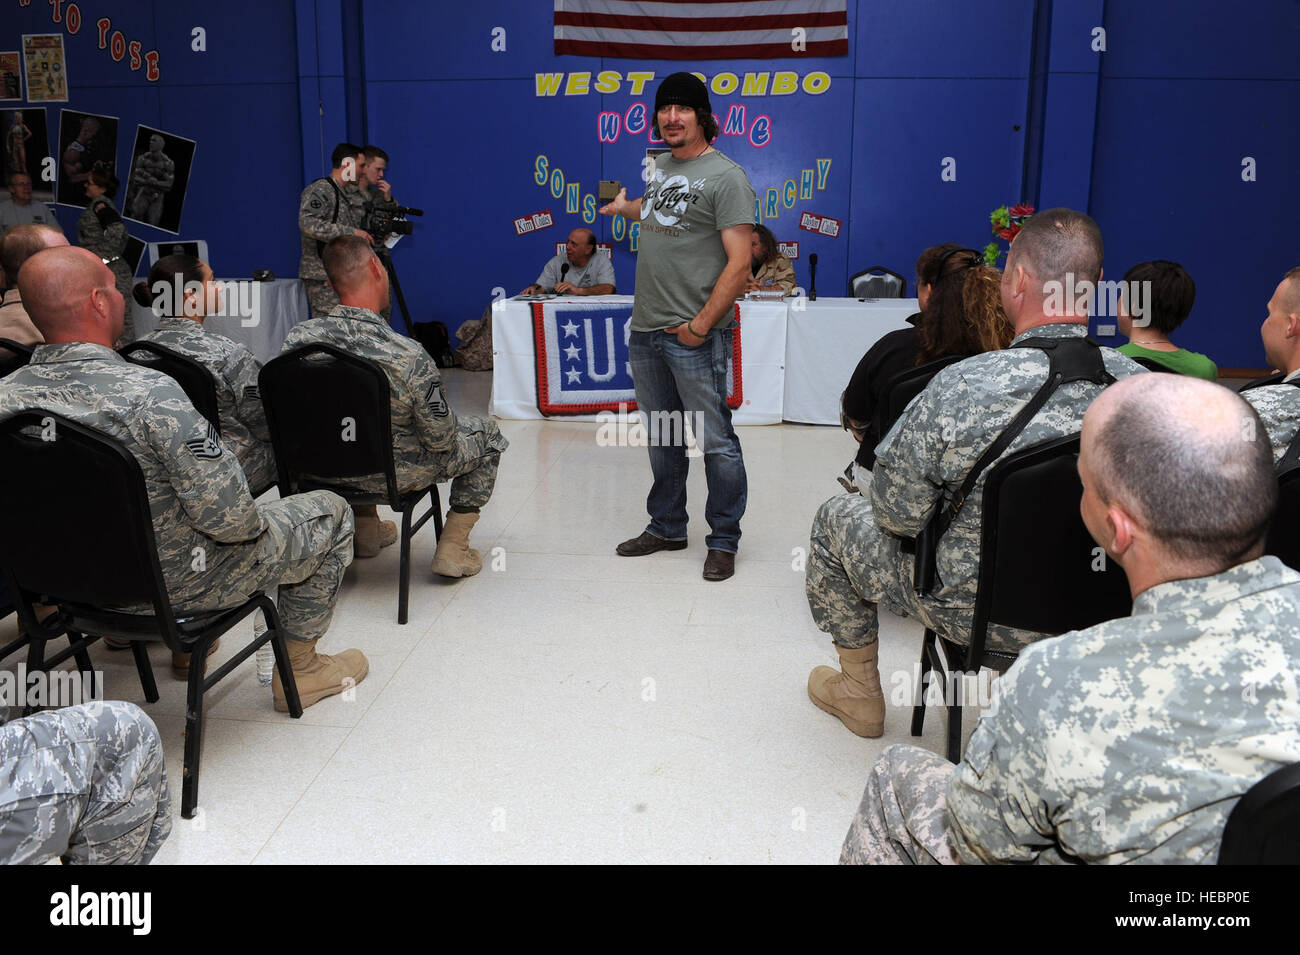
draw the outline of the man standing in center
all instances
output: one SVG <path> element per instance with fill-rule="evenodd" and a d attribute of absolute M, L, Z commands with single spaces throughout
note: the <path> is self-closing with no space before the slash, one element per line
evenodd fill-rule
<path fill-rule="evenodd" d="M 646 503 L 651 521 L 641 536 L 621 543 L 616 550 L 620 556 L 639 556 L 687 547 L 685 418 L 699 431 L 693 436 L 704 455 L 708 493 L 705 516 L 710 526 L 703 577 L 717 582 L 732 576 L 748 491 L 743 456 L 726 401 L 727 361 L 732 352 L 732 309 L 749 276 L 755 193 L 743 169 L 709 145 L 719 132 L 703 82 L 684 71 L 667 76 L 656 93 L 654 131 L 672 150 L 654 161 L 644 197 L 629 202 L 625 190 L 599 211 L 641 222 L 629 356 L 639 410 L 651 416 L 650 460 L 654 480 Z"/>

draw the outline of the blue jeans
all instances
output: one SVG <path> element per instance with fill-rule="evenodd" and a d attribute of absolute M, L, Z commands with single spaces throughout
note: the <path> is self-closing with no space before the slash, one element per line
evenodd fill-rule
<path fill-rule="evenodd" d="M 705 538 L 708 549 L 736 553 L 747 496 L 747 480 L 740 444 L 731 422 L 731 412 L 726 403 L 726 368 L 732 348 L 732 329 L 710 331 L 705 342 L 695 348 L 682 344 L 677 336 L 662 331 L 630 333 L 629 356 L 639 410 L 648 414 L 649 452 L 653 482 L 647 501 L 650 533 L 665 540 L 684 540 L 687 536 L 686 485 L 689 462 L 682 437 L 682 418 L 689 417 L 699 450 L 703 452 L 708 490 L 705 516 L 712 532 Z"/>

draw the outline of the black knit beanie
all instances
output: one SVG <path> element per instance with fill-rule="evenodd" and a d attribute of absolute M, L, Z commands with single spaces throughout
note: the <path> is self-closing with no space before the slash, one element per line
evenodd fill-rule
<path fill-rule="evenodd" d="M 698 116 L 712 115 L 712 110 L 706 86 L 693 74 L 686 72 L 680 72 L 669 75 L 662 81 L 656 93 L 655 104 L 655 113 L 665 106 L 676 105 L 694 108 Z"/>

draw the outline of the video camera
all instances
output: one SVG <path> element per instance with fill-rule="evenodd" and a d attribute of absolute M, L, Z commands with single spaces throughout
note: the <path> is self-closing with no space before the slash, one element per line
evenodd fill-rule
<path fill-rule="evenodd" d="M 372 210 L 368 218 L 367 230 L 373 237 L 377 245 L 381 243 L 390 235 L 412 235 L 414 224 L 407 220 L 407 216 L 420 217 L 424 215 L 423 210 L 401 206 Z"/>

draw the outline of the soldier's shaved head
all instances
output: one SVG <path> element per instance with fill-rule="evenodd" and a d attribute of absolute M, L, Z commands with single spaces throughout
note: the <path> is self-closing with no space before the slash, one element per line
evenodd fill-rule
<path fill-rule="evenodd" d="M 1117 506 L 1131 515 L 1172 562 L 1209 569 L 1202 575 L 1218 572 L 1259 555 L 1277 494 L 1269 435 L 1252 407 L 1230 389 L 1198 379 L 1173 374 L 1143 374 L 1124 379 L 1105 390 L 1089 409 L 1083 421 L 1081 471 L 1105 507 Z M 1087 488 L 1083 512 L 1087 521 Z"/>
<path fill-rule="evenodd" d="M 0 241 L 0 267 L 8 285 L 15 286 L 18 273 L 24 263 L 33 255 L 42 249 L 69 245 L 67 238 L 61 230 L 51 226 L 42 224 L 26 224 L 13 227 L 6 231 Z"/>
<path fill-rule="evenodd" d="M 341 297 L 345 291 L 356 291 L 369 281 L 369 267 L 372 260 L 377 261 L 369 243 L 355 235 L 336 237 L 328 243 L 322 255 L 322 263 L 330 282 Z"/>
<path fill-rule="evenodd" d="M 1103 244 L 1098 224 L 1084 213 L 1062 207 L 1040 211 L 1025 220 L 1008 253 L 1007 269 L 1021 266 L 1035 278 L 1039 286 L 1052 282 L 1068 285 L 1071 279 L 1076 286 L 1083 282 L 1096 283 L 1100 277 L 1103 255 Z"/>
<path fill-rule="evenodd" d="M 115 276 L 102 259 L 86 249 L 78 247 L 45 248 L 31 256 L 19 271 L 18 284 L 25 308 L 33 322 L 42 333 L 47 344 L 66 342 L 90 342 L 111 347 L 122 331 L 124 300 L 115 288 Z"/>

